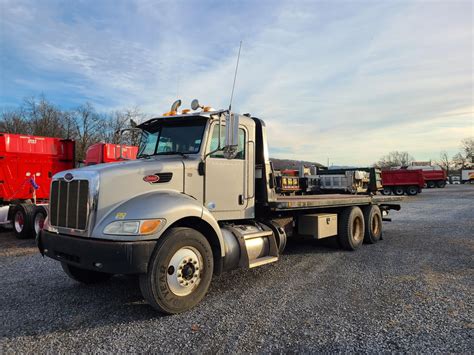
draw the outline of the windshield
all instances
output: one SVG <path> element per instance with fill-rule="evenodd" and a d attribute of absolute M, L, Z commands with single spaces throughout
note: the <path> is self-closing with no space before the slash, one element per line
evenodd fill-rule
<path fill-rule="evenodd" d="M 143 132 L 137 157 L 138 158 L 154 155 L 177 154 L 188 154 L 199 153 L 206 123 L 206 120 L 193 121 L 163 122 L 159 123 L 148 130 Z"/>

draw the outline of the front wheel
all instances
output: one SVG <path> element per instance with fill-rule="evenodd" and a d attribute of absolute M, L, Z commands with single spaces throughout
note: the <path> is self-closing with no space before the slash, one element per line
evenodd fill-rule
<path fill-rule="evenodd" d="M 197 305 L 204 297 L 207 292 L 212 278 L 213 268 L 213 256 L 211 246 L 205 237 L 199 232 L 190 228 L 179 227 L 170 229 L 160 239 L 150 260 L 147 273 L 140 275 L 140 288 L 143 296 L 152 307 L 165 314 L 174 314 L 186 311 Z"/>

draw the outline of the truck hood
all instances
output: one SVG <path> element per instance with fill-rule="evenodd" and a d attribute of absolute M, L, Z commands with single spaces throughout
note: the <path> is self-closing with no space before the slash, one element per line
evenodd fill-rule
<path fill-rule="evenodd" d="M 182 157 L 171 156 L 155 158 L 134 160 L 115 163 L 101 164 L 65 171 L 55 175 L 54 178 L 63 178 L 67 173 L 71 173 L 75 179 L 88 179 L 90 182 L 90 187 L 91 191 L 95 191 L 96 211 L 95 217 L 96 223 L 102 219 L 111 211 L 121 203 L 128 200 L 133 197 L 146 193 L 159 190 L 171 190 L 180 192 L 184 192 L 184 172 L 186 164 Z M 154 183 L 144 182 L 144 177 L 150 175 L 155 175 L 160 176 L 160 180 Z"/>

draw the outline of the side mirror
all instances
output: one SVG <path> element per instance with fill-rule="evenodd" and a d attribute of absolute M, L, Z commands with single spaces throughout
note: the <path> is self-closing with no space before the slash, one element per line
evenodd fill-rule
<path fill-rule="evenodd" d="M 225 138 L 223 152 L 225 159 L 234 159 L 238 152 L 238 142 L 239 136 L 238 138 L 239 122 L 239 114 L 227 113 L 225 116 Z"/>

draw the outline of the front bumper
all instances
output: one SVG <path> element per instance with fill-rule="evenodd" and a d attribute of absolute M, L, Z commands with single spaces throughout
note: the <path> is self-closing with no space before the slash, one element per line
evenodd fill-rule
<path fill-rule="evenodd" d="M 148 264 L 157 242 L 156 240 L 127 242 L 117 241 L 106 241 L 95 239 L 76 237 L 67 235 L 55 234 L 44 230 L 39 233 L 37 240 L 37 244 L 41 253 L 51 258 L 80 268 L 109 273 L 118 274 L 133 274 L 146 273 L 148 268 Z"/>

